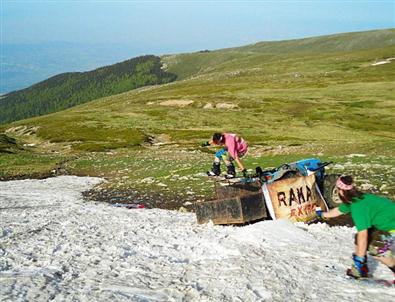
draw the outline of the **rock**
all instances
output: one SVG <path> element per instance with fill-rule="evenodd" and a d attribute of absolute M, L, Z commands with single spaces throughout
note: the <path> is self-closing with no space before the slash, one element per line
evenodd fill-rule
<path fill-rule="evenodd" d="M 181 207 L 177 210 L 180 212 L 181 212 L 185 213 L 189 211 L 184 207 Z"/>
<path fill-rule="evenodd" d="M 233 109 L 238 108 L 238 105 L 237 104 L 227 103 L 218 103 L 217 105 L 216 103 L 216 108 L 221 109 Z"/>
<path fill-rule="evenodd" d="M 340 164 L 335 164 L 333 167 L 333 169 L 342 170 L 344 170 L 344 166 Z"/>
<path fill-rule="evenodd" d="M 144 183 L 151 184 L 155 182 L 155 179 L 152 177 L 147 177 L 149 178 L 145 178 L 140 181 L 142 183 Z"/>
<path fill-rule="evenodd" d="M 386 190 L 388 187 L 386 184 L 383 184 L 380 188 L 379 190 L 382 191 Z"/>
<path fill-rule="evenodd" d="M 159 105 L 164 106 L 169 106 L 184 107 L 190 105 L 195 102 L 192 100 L 183 100 L 179 99 L 181 100 L 170 100 L 164 101 L 160 103 L 159 104 Z"/>
<path fill-rule="evenodd" d="M 207 177 L 207 174 L 202 172 L 195 174 L 192 176 L 199 177 Z"/>
<path fill-rule="evenodd" d="M 361 185 L 361 190 L 364 191 L 368 191 L 376 188 L 375 187 L 375 186 L 369 183 L 365 183 Z"/>
<path fill-rule="evenodd" d="M 349 158 L 360 157 L 366 157 L 366 155 L 364 154 L 350 154 L 347 156 L 345 156 Z"/>

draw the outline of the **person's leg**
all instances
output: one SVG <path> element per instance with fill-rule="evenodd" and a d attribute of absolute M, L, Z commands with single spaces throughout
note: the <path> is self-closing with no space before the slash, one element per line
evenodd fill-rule
<path fill-rule="evenodd" d="M 233 159 L 229 154 L 227 151 L 226 154 L 223 155 L 223 160 L 227 168 L 227 173 L 226 177 L 229 178 L 234 178 L 236 175 L 235 167 L 233 163 Z"/>
<path fill-rule="evenodd" d="M 225 150 L 226 151 L 221 154 L 221 159 L 225 164 L 226 166 L 230 164 L 231 164 L 232 159 L 227 151 Z"/>
<path fill-rule="evenodd" d="M 210 176 L 218 176 L 222 173 L 221 172 L 220 166 L 223 155 L 227 151 L 223 148 L 221 149 L 215 153 L 215 156 L 213 164 L 211 171 L 209 171 L 206 173 Z"/>
<path fill-rule="evenodd" d="M 372 257 L 385 265 L 395 273 L 395 260 L 394 255 L 395 237 L 395 233 L 393 233 L 382 231 L 375 231 L 372 235 L 372 240 L 368 248 L 369 253 Z"/>
<path fill-rule="evenodd" d="M 351 266 L 352 267 L 347 270 L 347 275 L 348 275 L 354 278 L 363 278 L 368 277 L 369 269 L 367 263 L 367 258 L 366 253 L 364 257 L 359 257 L 355 254 L 352 255 L 353 262 Z M 368 232 L 368 246 L 371 242 L 372 238 L 373 229 L 369 229 Z M 354 241 L 355 246 L 354 250 L 358 250 L 356 248 L 358 244 L 357 235 L 358 234 L 355 234 Z"/>
<path fill-rule="evenodd" d="M 233 164 L 233 159 L 229 154 L 225 148 L 224 148 L 216 152 L 212 170 L 208 172 L 209 176 L 220 175 L 220 164 L 222 160 L 225 164 L 227 168 L 227 172 L 226 177 L 229 178 L 234 178 L 236 175 L 235 167 Z"/>
<path fill-rule="evenodd" d="M 395 258 L 392 256 L 384 257 L 386 256 L 373 256 L 373 258 L 377 260 L 387 266 L 395 273 Z"/>

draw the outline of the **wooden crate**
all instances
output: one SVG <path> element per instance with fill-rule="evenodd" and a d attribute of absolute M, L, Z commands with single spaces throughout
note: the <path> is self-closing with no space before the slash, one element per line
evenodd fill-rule
<path fill-rule="evenodd" d="M 255 193 L 262 192 L 261 184 L 259 180 L 255 180 L 246 183 L 239 179 L 231 179 L 231 181 L 226 180 L 222 181 L 215 181 L 215 191 L 217 199 L 225 199 L 240 196 L 250 195 Z"/>
<path fill-rule="evenodd" d="M 243 194 L 245 195 L 210 201 L 197 204 L 196 211 L 197 220 L 199 224 L 206 223 L 211 220 L 215 224 L 242 224 L 268 217 L 267 214 L 262 192 L 258 191 L 257 193 Z"/>

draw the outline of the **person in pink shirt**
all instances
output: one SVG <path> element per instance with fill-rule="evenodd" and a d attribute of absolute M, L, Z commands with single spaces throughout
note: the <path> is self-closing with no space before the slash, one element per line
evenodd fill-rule
<path fill-rule="evenodd" d="M 244 139 L 237 135 L 232 133 L 215 133 L 210 141 L 204 143 L 202 146 L 217 145 L 224 147 L 215 153 L 215 157 L 211 171 L 206 172 L 210 176 L 219 176 L 221 173 L 220 165 L 222 160 L 224 162 L 227 168 L 227 173 L 224 177 L 230 178 L 234 178 L 236 175 L 235 167 L 232 161 L 235 161 L 245 177 L 246 173 L 246 170 L 240 158 L 246 154 L 248 149 L 248 145 Z"/>

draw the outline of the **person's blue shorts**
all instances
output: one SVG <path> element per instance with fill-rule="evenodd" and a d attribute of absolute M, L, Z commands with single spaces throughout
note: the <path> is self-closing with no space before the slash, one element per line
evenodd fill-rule
<path fill-rule="evenodd" d="M 215 153 L 215 157 L 216 157 L 221 160 L 225 160 L 232 161 L 233 159 L 229 154 L 227 150 L 224 148 L 221 149 Z"/>

